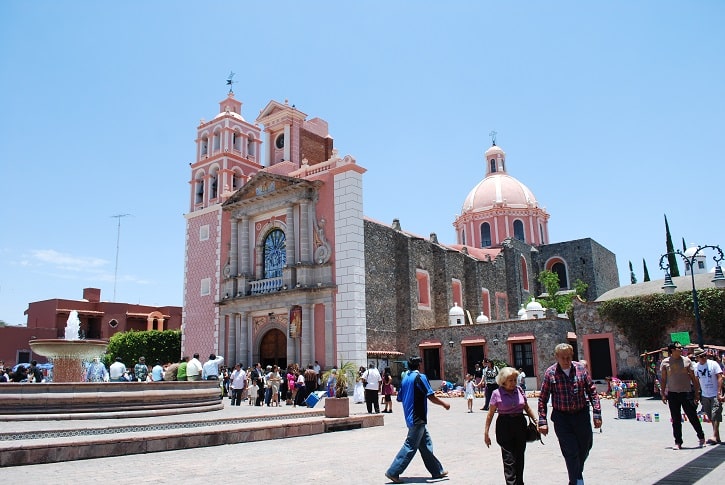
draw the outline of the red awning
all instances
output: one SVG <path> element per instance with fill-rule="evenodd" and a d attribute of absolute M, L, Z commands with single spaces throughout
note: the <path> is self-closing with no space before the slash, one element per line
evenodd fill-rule
<path fill-rule="evenodd" d="M 524 341 L 536 340 L 535 339 L 535 337 L 533 333 L 522 333 L 520 334 L 515 334 L 509 335 L 508 339 L 507 337 L 507 342 Z"/>
<path fill-rule="evenodd" d="M 467 345 L 484 344 L 487 342 L 485 338 L 481 337 L 480 338 L 472 337 L 468 337 L 470 338 L 465 338 L 461 341 L 461 345 Z"/>
<path fill-rule="evenodd" d="M 368 350 L 367 353 L 368 356 L 400 356 L 404 355 L 402 352 L 389 350 Z"/>
<path fill-rule="evenodd" d="M 141 318 L 145 318 L 147 319 L 150 315 L 150 313 L 136 313 L 128 312 L 127 311 L 126 316 L 130 317 Z M 170 315 L 161 315 L 166 319 L 171 319 Z"/>
<path fill-rule="evenodd" d="M 442 345 L 441 341 L 435 340 L 423 340 L 418 346 L 418 347 L 423 348 L 428 348 L 441 347 Z"/>
<path fill-rule="evenodd" d="M 104 311 L 82 310 L 76 310 L 79 315 L 104 315 Z M 69 313 L 74 310 L 66 309 L 56 309 L 56 313 L 62 314 L 67 313 Z"/>

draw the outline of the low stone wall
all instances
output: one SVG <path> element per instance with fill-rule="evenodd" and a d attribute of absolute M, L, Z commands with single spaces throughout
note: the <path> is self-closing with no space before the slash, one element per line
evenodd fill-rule
<path fill-rule="evenodd" d="M 194 382 L 176 382 L 86 383 L 5 383 L 0 386 L 0 421 L 50 419 L 90 419 L 151 416 L 202 412 L 221 409 L 223 405 L 218 381 L 196 381 Z"/>

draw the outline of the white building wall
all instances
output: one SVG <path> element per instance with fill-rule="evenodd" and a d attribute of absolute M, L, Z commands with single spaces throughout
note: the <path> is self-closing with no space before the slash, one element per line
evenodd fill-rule
<path fill-rule="evenodd" d="M 338 361 L 351 361 L 359 365 L 367 365 L 367 342 L 366 327 L 364 239 L 362 174 L 354 170 L 349 170 L 335 175 L 334 180 L 335 206 L 335 272 L 338 291 L 336 297 L 336 332 Z"/>

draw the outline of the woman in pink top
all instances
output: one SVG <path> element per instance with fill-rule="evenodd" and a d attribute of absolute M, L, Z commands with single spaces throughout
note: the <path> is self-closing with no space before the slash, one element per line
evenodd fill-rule
<path fill-rule="evenodd" d="M 526 432 L 527 422 L 525 414 L 535 420 L 535 416 L 527 401 L 523 390 L 517 386 L 518 371 L 511 367 L 504 367 L 498 374 L 496 378 L 499 387 L 493 391 L 486 420 L 484 440 L 488 448 L 491 444 L 489 430 L 494 415 L 498 410 L 498 417 L 496 421 L 496 441 L 501 447 L 505 481 L 507 485 L 523 485 L 524 455 L 526 447 Z"/>
<path fill-rule="evenodd" d="M 287 371 L 286 377 L 287 381 L 287 386 L 286 405 L 292 405 L 295 394 L 295 379 L 294 370 L 293 366 L 288 366 Z"/>

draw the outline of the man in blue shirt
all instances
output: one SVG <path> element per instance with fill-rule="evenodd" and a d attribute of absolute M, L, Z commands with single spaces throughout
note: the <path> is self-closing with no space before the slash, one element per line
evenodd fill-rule
<path fill-rule="evenodd" d="M 408 432 L 405 442 L 385 474 L 388 479 L 394 483 L 402 483 L 399 476 L 407 467 L 417 451 L 419 450 L 425 466 L 434 479 L 442 478 L 448 475 L 433 453 L 432 441 L 427 429 L 427 402 L 430 401 L 435 404 L 443 406 L 446 410 L 450 409 L 450 404 L 436 397 L 425 374 L 421 374 L 419 370 L 421 359 L 417 356 L 411 356 L 408 362 L 409 373 L 403 379 L 397 401 L 402 402 Z"/>

